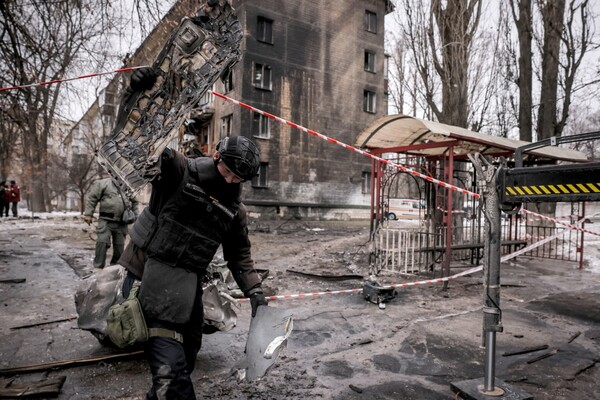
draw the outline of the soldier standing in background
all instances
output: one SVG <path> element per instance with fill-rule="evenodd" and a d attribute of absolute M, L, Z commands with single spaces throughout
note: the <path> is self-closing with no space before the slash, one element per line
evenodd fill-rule
<path fill-rule="evenodd" d="M 127 208 L 131 209 L 137 218 L 137 199 L 133 196 L 128 196 L 121 192 L 114 179 L 105 174 L 103 178 L 98 180 L 93 184 L 89 194 L 88 193 L 84 215 L 84 220 L 88 225 L 92 224 L 94 211 L 99 203 L 99 216 L 96 229 L 97 238 L 96 243 L 95 255 L 93 263 L 93 268 L 104 268 L 106 261 L 106 256 L 108 248 L 110 248 L 112 239 L 113 252 L 110 265 L 115 265 L 123 252 L 128 227 L 128 223 L 123 221 L 123 214 Z"/>

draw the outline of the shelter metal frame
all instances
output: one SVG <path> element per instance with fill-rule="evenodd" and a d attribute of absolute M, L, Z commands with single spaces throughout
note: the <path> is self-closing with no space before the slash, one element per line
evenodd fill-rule
<path fill-rule="evenodd" d="M 502 157 L 512 159 L 516 150 L 527 146 L 529 142 L 488 135 L 467 130 L 462 128 L 398 114 L 384 116 L 358 135 L 355 146 L 369 150 L 373 155 L 383 158 L 388 153 L 397 153 L 424 158 L 424 164 L 431 165 L 432 174 L 436 168 L 440 180 L 452 184 L 457 160 L 469 162 L 469 154 L 477 153 L 494 158 Z M 370 228 L 372 241 L 376 231 L 383 225 L 385 218 L 385 164 L 374 159 L 371 166 Z M 453 215 L 455 211 L 453 196 L 469 196 L 445 187 L 435 187 L 435 192 L 441 194 L 443 213 L 441 221 L 438 214 L 437 221 L 444 225 L 446 230 L 441 271 L 443 276 L 449 276 L 453 245 Z M 524 152 L 521 156 L 522 162 L 527 165 L 536 165 L 553 164 L 564 161 L 579 163 L 588 162 L 584 153 L 565 148 L 560 148 L 549 144 L 536 147 Z M 432 225 L 436 223 L 434 218 L 435 208 L 441 205 L 428 200 L 427 218 Z M 468 191 L 479 193 L 476 183 L 476 177 L 472 176 L 473 185 Z M 512 232 L 517 230 L 512 227 L 507 231 Z M 583 260 L 583 248 L 581 244 L 581 256 Z M 514 224 L 519 221 L 514 217 Z M 473 247 L 480 246 L 474 243 Z"/>

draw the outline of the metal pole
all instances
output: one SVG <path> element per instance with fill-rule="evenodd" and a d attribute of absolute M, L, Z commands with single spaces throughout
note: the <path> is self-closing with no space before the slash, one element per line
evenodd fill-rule
<path fill-rule="evenodd" d="M 499 196 L 497 190 L 498 185 L 497 178 L 497 169 L 489 163 L 483 166 L 485 182 L 484 196 L 485 204 L 485 236 L 484 279 L 484 329 L 486 341 L 486 360 L 483 392 L 495 392 L 495 364 L 496 342 L 496 332 L 502 332 L 500 302 L 500 270 L 501 248 L 501 214 L 499 206 Z"/>
<path fill-rule="evenodd" d="M 496 332 L 488 331 L 486 334 L 486 349 L 485 364 L 484 387 L 484 391 L 487 392 L 493 391 L 495 388 L 495 361 L 496 339 Z"/>
<path fill-rule="evenodd" d="M 584 263 L 584 240 L 585 232 L 581 231 L 583 232 L 579 232 L 579 233 L 581 240 L 580 244 L 579 265 L 579 269 L 583 269 Z M 578 221 L 581 215 L 581 219 L 585 219 L 586 213 L 585 207 L 586 205 L 585 201 L 583 202 L 582 203 L 581 212 L 579 213 L 578 211 Z M 585 229 L 585 221 L 581 223 L 582 230 L 584 227 Z"/>
<path fill-rule="evenodd" d="M 485 219 L 484 230 L 483 287 L 483 309 L 484 313 L 483 326 L 483 339 L 486 351 L 484 385 L 479 387 L 480 392 L 487 395 L 496 395 L 503 392 L 502 388 L 495 388 L 495 373 L 496 333 L 502 331 L 500 303 L 500 270 L 501 248 L 501 212 L 499 206 L 499 195 L 498 191 L 499 183 L 499 170 L 480 154 L 469 155 L 475 169 L 484 204 L 484 215 Z"/>
<path fill-rule="evenodd" d="M 453 233 L 452 230 L 452 212 L 453 190 L 449 189 L 445 189 L 447 194 L 447 200 L 445 205 L 446 211 L 446 238 L 444 258 L 442 264 L 442 272 L 441 276 L 444 277 L 450 276 L 450 266 L 452 255 L 452 249 L 451 251 Z M 446 180 L 447 183 L 453 184 L 453 146 L 449 146 L 447 160 L 447 164 L 444 169 Z M 448 290 L 448 281 L 444 281 L 443 286 L 443 290 Z"/>

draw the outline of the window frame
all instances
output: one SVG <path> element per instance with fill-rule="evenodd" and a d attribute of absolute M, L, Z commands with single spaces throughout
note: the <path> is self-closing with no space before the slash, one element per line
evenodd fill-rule
<path fill-rule="evenodd" d="M 233 82 L 233 69 L 229 69 L 228 73 L 227 74 L 222 80 L 223 87 L 224 93 L 226 93 L 230 92 L 234 89 Z"/>
<path fill-rule="evenodd" d="M 215 84 L 211 85 L 210 90 L 206 91 L 198 101 L 198 107 L 202 107 L 207 106 L 213 103 L 214 101 L 214 94 L 213 96 L 212 92 L 214 89 L 214 85 Z"/>
<path fill-rule="evenodd" d="M 252 135 L 257 138 L 266 139 L 270 139 L 271 123 L 270 118 L 267 117 L 257 112 L 254 112 L 252 122 Z"/>
<path fill-rule="evenodd" d="M 274 38 L 273 32 L 273 28 L 274 20 L 263 16 L 257 16 L 257 22 L 256 31 L 257 35 L 256 37 L 257 41 L 264 43 L 270 44 L 274 44 L 273 36 Z"/>
<path fill-rule="evenodd" d="M 272 68 L 270 65 L 258 62 L 253 62 L 253 86 L 258 89 L 272 91 L 272 80 L 273 82 L 272 73 Z M 266 82 L 265 75 L 265 71 L 268 71 L 268 82 Z M 257 79 L 257 74 L 260 69 L 260 79 Z"/>
<path fill-rule="evenodd" d="M 361 189 L 361 193 L 364 194 L 370 194 L 371 192 L 371 171 L 362 171 Z"/>
<path fill-rule="evenodd" d="M 376 34 L 377 32 L 377 13 L 367 10 L 365 10 L 365 30 L 372 33 Z"/>
<path fill-rule="evenodd" d="M 268 178 L 268 169 L 269 163 L 267 162 L 260 162 L 259 167 L 259 174 L 251 180 L 251 183 L 252 187 L 257 188 L 268 188 L 269 183 Z"/>
<path fill-rule="evenodd" d="M 377 95 L 375 91 L 365 89 L 363 93 L 363 111 L 374 114 L 377 112 L 377 100 L 376 102 Z"/>
<path fill-rule="evenodd" d="M 198 131 L 197 136 L 197 141 L 200 145 L 205 144 L 209 146 L 211 145 L 211 130 L 212 125 L 209 121 L 209 123 L 202 125 Z"/>
<path fill-rule="evenodd" d="M 366 71 L 372 73 L 376 73 L 376 52 L 368 50 L 365 50 L 364 69 Z"/>
<path fill-rule="evenodd" d="M 220 133 L 220 137 L 222 138 L 231 136 L 233 129 L 232 127 L 233 123 L 233 114 L 229 114 L 222 117 L 221 116 Z"/>

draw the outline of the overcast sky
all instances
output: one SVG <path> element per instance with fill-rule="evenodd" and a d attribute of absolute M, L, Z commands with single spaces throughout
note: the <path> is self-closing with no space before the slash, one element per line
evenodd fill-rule
<path fill-rule="evenodd" d="M 114 37 L 112 49 L 113 59 L 109 68 L 105 68 L 105 71 L 80 71 L 69 76 L 71 77 L 114 70 L 122 66 L 121 60 L 125 54 L 134 52 L 142 41 L 144 35 L 152 29 L 148 22 L 152 17 L 146 16 L 146 24 L 145 29 L 141 28 L 135 11 L 133 7 L 134 2 L 130 0 L 120 0 L 113 3 L 113 7 L 119 8 L 125 16 L 130 19 L 129 31 Z M 69 83 L 79 94 L 80 98 L 65 98 L 66 108 L 65 117 L 77 122 L 94 101 L 102 88 L 112 79 L 114 75 L 107 75 L 101 77 L 78 80 Z M 492 25 L 497 13 L 497 1 L 485 1 L 484 4 L 488 7 L 483 10 L 486 17 L 482 19 Z M 388 14 L 385 19 L 387 35 L 399 33 L 398 18 L 392 14 Z M 159 14 L 164 15 L 176 0 L 165 0 L 153 4 L 160 9 L 153 11 L 154 19 Z M 593 54 L 589 54 L 586 58 L 587 69 L 599 64 L 600 50 Z M 591 4 L 596 16 L 600 15 L 600 1 L 592 0 Z M 402 7 L 400 1 L 395 0 L 397 14 Z M 479 29 L 491 29 L 484 25 Z"/>

